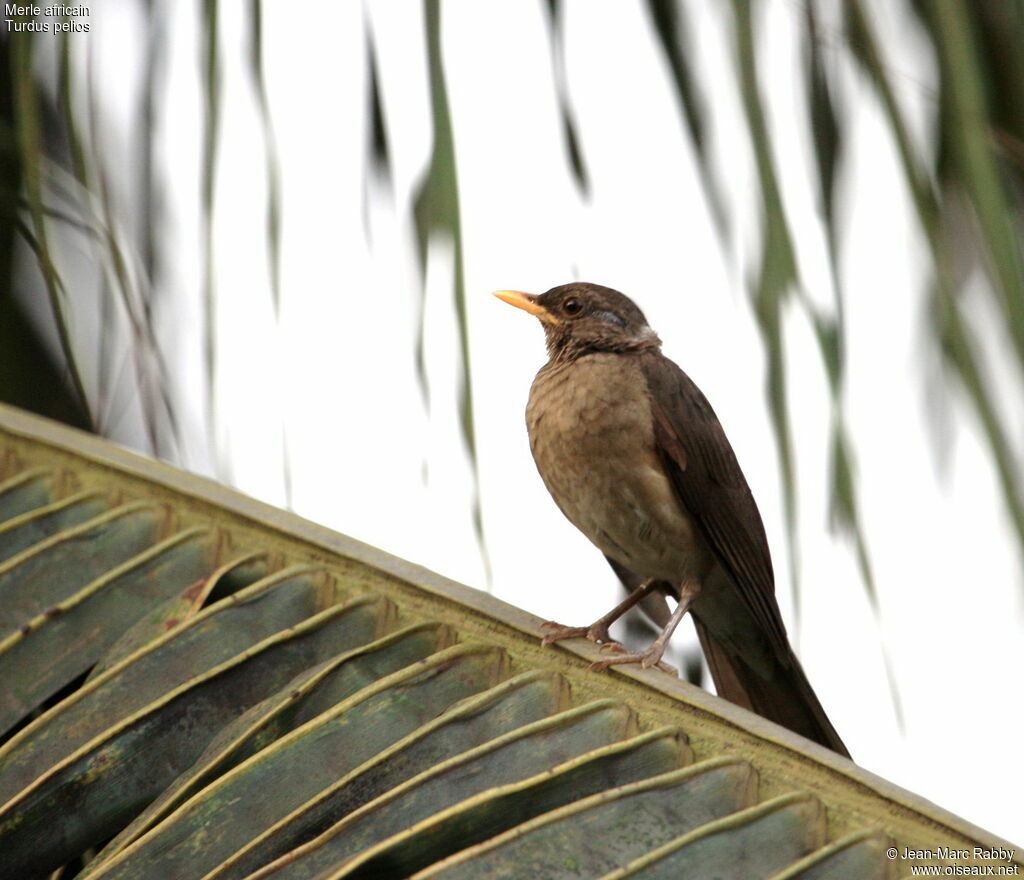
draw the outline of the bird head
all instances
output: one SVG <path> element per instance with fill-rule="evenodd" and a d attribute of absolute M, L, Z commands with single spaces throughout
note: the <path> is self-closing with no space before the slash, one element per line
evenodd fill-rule
<path fill-rule="evenodd" d="M 583 282 L 554 287 L 540 296 L 516 291 L 498 291 L 493 294 L 505 302 L 535 315 L 541 322 L 545 332 L 549 357 L 553 360 L 571 360 L 589 353 L 633 351 L 660 348 L 660 340 L 648 324 L 641 310 L 625 295 L 610 288 Z"/>

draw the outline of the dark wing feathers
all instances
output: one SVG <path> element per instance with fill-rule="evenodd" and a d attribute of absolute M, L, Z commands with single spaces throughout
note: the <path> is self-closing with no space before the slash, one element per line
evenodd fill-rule
<path fill-rule="evenodd" d="M 693 517 L 720 564 L 728 572 L 763 630 L 777 646 L 789 648 L 781 616 L 774 594 L 774 579 L 769 547 L 760 514 L 731 446 L 711 406 L 700 390 L 678 366 L 657 352 L 644 352 L 639 356 L 650 394 L 655 440 L 669 476 L 685 508 Z"/>

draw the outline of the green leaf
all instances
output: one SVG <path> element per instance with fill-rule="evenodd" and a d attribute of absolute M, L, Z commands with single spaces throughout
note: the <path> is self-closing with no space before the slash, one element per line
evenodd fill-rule
<path fill-rule="evenodd" d="M 56 479 L 52 472 L 42 468 L 24 471 L 0 483 L 0 523 L 10 520 L 53 503 L 56 497 Z"/>
<path fill-rule="evenodd" d="M 772 143 L 767 127 L 758 78 L 756 45 L 754 41 L 751 0 L 732 0 L 739 85 L 759 182 L 762 235 L 760 265 L 756 280 L 751 280 L 754 311 L 765 349 L 767 364 L 767 393 L 770 417 L 775 438 L 780 471 L 788 549 L 795 585 L 798 569 L 796 478 L 785 369 L 785 351 L 782 335 L 782 313 L 784 305 L 799 285 L 796 258 L 772 154 Z"/>
<path fill-rule="evenodd" d="M 946 130 L 951 137 L 957 162 L 957 177 L 973 206 L 988 259 L 987 268 L 1006 318 L 1005 325 L 1014 344 L 1020 368 L 1024 368 L 1024 265 L 1021 254 L 1019 220 L 1015 216 L 995 155 L 982 72 L 972 23 L 962 0 L 931 0 L 930 5 L 942 74 L 942 95 L 947 104 Z"/>
<path fill-rule="evenodd" d="M 26 873 L 56 868 L 88 846 L 95 845 L 119 831 L 134 814 L 151 801 L 199 756 L 217 731 L 250 706 L 266 698 L 301 671 L 341 651 L 372 640 L 388 625 L 393 609 L 384 599 L 365 597 L 345 605 L 336 605 L 270 637 L 178 687 L 164 685 L 162 697 L 120 722 L 112 723 L 93 739 L 46 770 L 0 808 L 0 840 L 7 863 Z M 79 818 L 73 825 L 56 821 L 69 809 Z"/>
<path fill-rule="evenodd" d="M 331 578 L 304 565 L 280 572 L 213 606 L 121 662 L 40 717 L 0 748 L 0 804 L 15 796 L 35 780 L 96 737 L 197 676 L 238 655 L 259 642 L 335 604 L 343 597 Z"/>
<path fill-rule="evenodd" d="M 403 832 L 436 813 L 475 796 L 489 788 L 523 780 L 589 752 L 596 751 L 636 735 L 636 715 L 621 703 L 605 700 L 574 708 L 513 730 L 441 762 L 348 813 L 324 833 L 305 844 L 295 838 L 287 840 L 294 848 L 252 875 L 252 880 L 312 880 L 335 866 L 340 866 L 385 840 Z M 477 723 L 472 716 L 463 723 Z M 254 851 L 266 856 L 265 848 Z"/>
<path fill-rule="evenodd" d="M 492 789 L 446 811 L 362 855 L 351 864 L 328 874 L 331 879 L 398 878 L 437 862 L 424 876 L 450 878 L 515 876 L 525 863 L 538 875 L 593 876 L 633 854 L 644 852 L 658 840 L 733 810 L 754 796 L 750 769 L 730 762 L 685 767 L 691 756 L 677 730 L 664 729 L 578 759 L 523 782 Z"/>
<path fill-rule="evenodd" d="M 401 630 L 342 654 L 302 673 L 276 693 L 251 708 L 221 729 L 193 765 L 183 773 L 145 810 L 103 850 L 87 871 L 108 860 L 134 841 L 210 782 L 289 732 L 373 683 L 450 645 L 451 635 L 447 628 L 422 624 Z"/>
<path fill-rule="evenodd" d="M 83 492 L 41 507 L 34 507 L 22 514 L 5 521 L 0 514 L 0 564 L 35 544 L 45 540 L 60 532 L 99 516 L 109 508 L 108 501 L 95 492 Z"/>
<path fill-rule="evenodd" d="M 465 295 L 465 274 L 462 231 L 454 141 L 441 46 L 441 12 L 439 0 L 424 0 L 426 23 L 427 53 L 433 126 L 433 149 L 427 175 L 415 195 L 413 209 L 416 226 L 420 267 L 424 282 L 430 239 L 439 233 L 450 238 L 454 248 L 454 267 L 453 304 L 456 316 L 460 366 L 458 392 L 461 431 L 473 470 L 474 483 L 473 520 L 484 565 L 488 563 L 483 537 L 482 513 L 480 509 L 478 460 L 473 405 L 472 378 L 469 344 L 469 323 Z M 428 406 L 429 396 L 423 359 L 423 329 L 421 309 L 417 363 Z"/>
<path fill-rule="evenodd" d="M 689 12 L 686 7 L 671 0 L 647 0 L 647 7 L 657 39 L 665 55 L 682 110 L 687 129 L 694 147 L 703 190 L 721 242 L 725 244 L 727 238 L 728 220 L 720 182 L 715 172 L 707 136 L 706 103 L 701 88 L 702 84 L 691 68 L 690 59 L 693 49 L 686 16 Z"/>
<path fill-rule="evenodd" d="M 134 502 L 117 508 L 31 547 L 0 564 L 0 633 L 6 633 L 20 626 L 25 627 L 38 615 L 56 615 L 61 613 L 60 604 L 98 577 L 151 547 L 167 524 L 167 511 L 152 503 Z"/>
<path fill-rule="evenodd" d="M 42 134 L 42 117 L 33 69 L 34 37 L 29 32 L 10 35 L 8 40 L 14 83 L 14 105 L 15 127 L 24 195 L 31 226 L 19 222 L 18 229 L 25 241 L 34 252 L 44 281 L 55 323 L 61 350 L 76 397 L 91 424 L 93 416 L 73 344 L 67 300 L 68 294 L 51 252 L 45 214 L 43 166 L 46 158 Z"/>
<path fill-rule="evenodd" d="M 507 674 L 507 655 L 494 649 L 477 646 L 456 646 L 392 675 L 359 692 L 253 756 L 205 788 L 171 816 L 90 875 L 96 880 L 164 878 L 168 876 L 202 876 L 267 827 L 325 787 L 325 767 L 334 776 L 346 774 L 385 746 L 401 738 L 464 697 L 485 690 Z M 274 798 L 264 797 L 267 790 L 274 790 Z"/>
<path fill-rule="evenodd" d="M 565 680 L 557 674 L 536 671 L 523 674 L 479 694 L 462 700 L 439 716 L 381 751 L 281 819 L 228 859 L 209 875 L 210 879 L 242 878 L 293 847 L 306 842 L 318 832 L 410 778 L 479 744 L 557 713 L 569 705 L 569 693 Z"/>
<path fill-rule="evenodd" d="M 487 790 L 434 816 L 370 849 L 346 865 L 326 874 L 332 878 L 391 878 L 412 874 L 456 852 L 595 792 L 648 777 L 686 763 L 692 755 L 678 731 L 668 730 L 630 742 L 631 748 L 609 748 L 570 761 L 566 764 L 525 780 Z"/>
<path fill-rule="evenodd" d="M 673 880 L 680 877 L 713 877 L 720 880 L 766 880 L 793 860 L 801 857 L 822 844 L 825 838 L 825 815 L 821 803 L 807 794 L 788 794 L 728 816 L 685 835 L 621 868 L 606 874 L 602 880 Z"/>
<path fill-rule="evenodd" d="M 150 596 L 146 612 L 127 628 L 106 652 L 89 673 L 86 683 L 98 677 L 149 643 L 159 638 L 199 612 L 215 592 L 230 595 L 268 576 L 265 554 L 256 553 L 231 560 L 205 577 L 191 582 L 181 592 L 169 592 L 169 598 L 164 598 L 162 586 L 159 594 Z M 219 545 L 216 558 L 222 558 L 227 549 Z"/>
<path fill-rule="evenodd" d="M 861 831 L 841 838 L 819 849 L 772 877 L 772 880 L 844 880 L 849 877 L 861 880 L 891 880 L 894 860 L 885 853 L 893 844 L 892 838 L 875 831 Z"/>
<path fill-rule="evenodd" d="M 15 633 L 0 643 L 0 730 L 6 730 L 43 700 L 92 666 L 115 641 L 155 603 L 168 596 L 186 593 L 192 585 L 208 576 L 215 568 L 218 549 L 215 534 L 207 530 L 196 528 L 178 534 L 104 574 L 26 623 Z"/>

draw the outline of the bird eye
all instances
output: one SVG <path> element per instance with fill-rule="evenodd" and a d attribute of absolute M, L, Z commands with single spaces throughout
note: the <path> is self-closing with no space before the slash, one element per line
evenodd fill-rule
<path fill-rule="evenodd" d="M 565 314 L 569 316 L 574 316 L 580 313 L 583 308 L 583 303 L 578 298 L 570 297 L 563 304 L 562 308 Z"/>

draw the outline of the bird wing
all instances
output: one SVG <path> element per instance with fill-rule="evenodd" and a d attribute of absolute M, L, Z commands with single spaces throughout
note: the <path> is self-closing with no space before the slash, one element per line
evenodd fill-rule
<path fill-rule="evenodd" d="M 693 518 L 719 563 L 730 576 L 762 630 L 777 646 L 789 648 L 784 626 L 774 593 L 774 576 L 765 530 L 755 501 L 724 431 L 710 404 L 694 382 L 674 363 L 658 352 L 648 351 L 639 355 L 650 395 L 655 441 L 669 477 L 686 509 Z"/>

